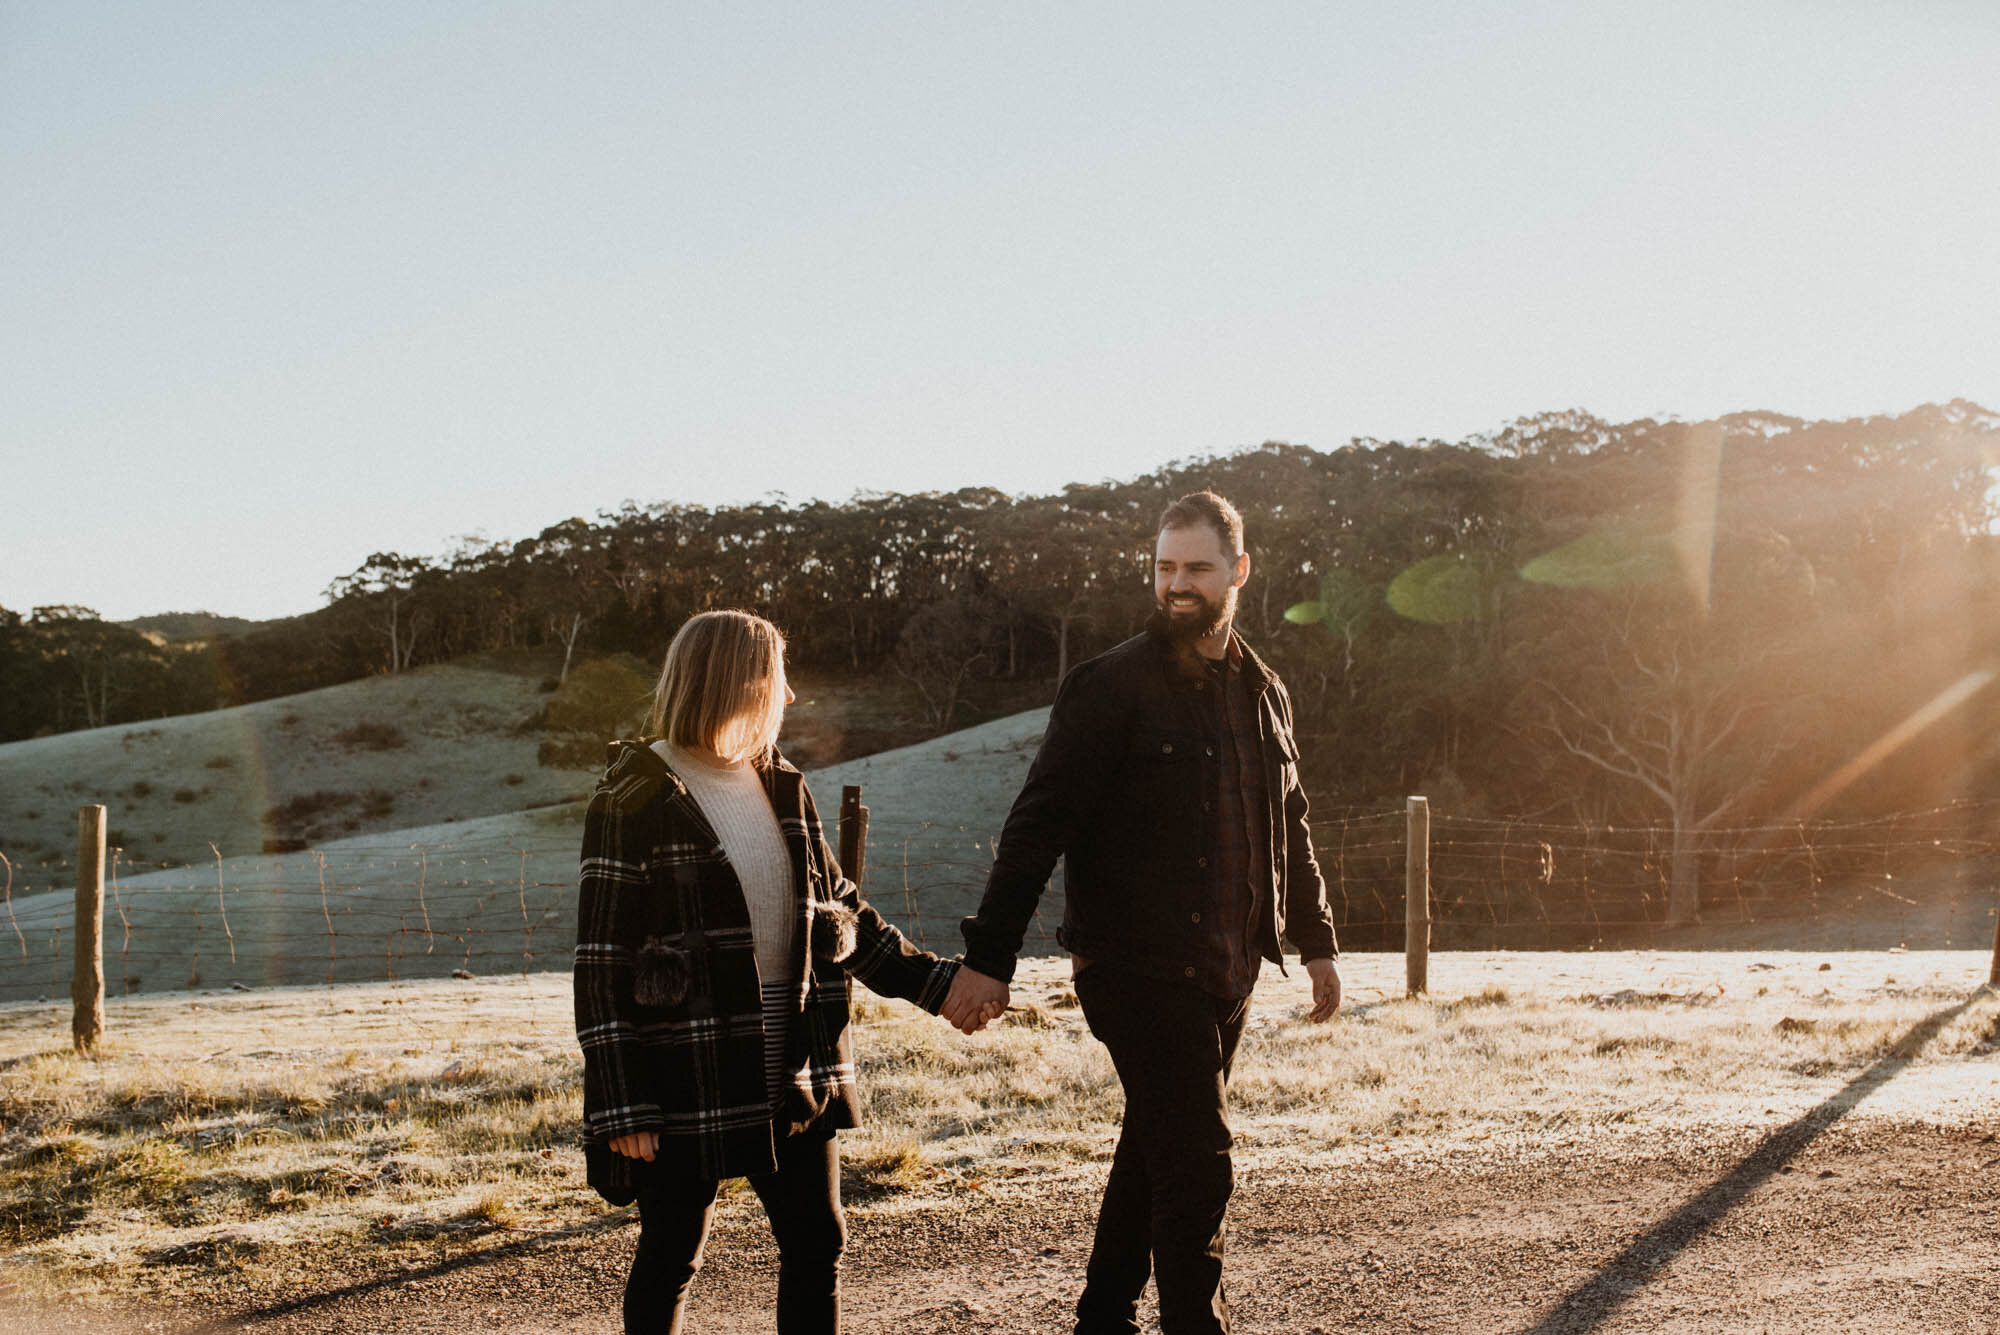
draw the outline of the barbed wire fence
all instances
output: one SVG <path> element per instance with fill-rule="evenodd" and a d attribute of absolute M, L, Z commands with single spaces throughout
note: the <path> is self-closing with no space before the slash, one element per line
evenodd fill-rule
<path fill-rule="evenodd" d="M 1589 825 L 1431 813 L 1423 938 L 1437 951 L 1484 949 L 1784 948 L 1993 948 L 2000 969 L 2000 802 L 1965 802 L 1867 820 L 1708 830 L 1702 843 L 1700 925 L 1676 928 L 1668 922 L 1671 831 L 1661 826 Z M 102 953 L 108 995 L 567 970 L 574 944 L 578 829 L 514 843 L 343 843 L 330 848 L 229 858 L 173 867 L 148 866 L 113 848 L 104 861 Z M 975 909 L 998 847 L 998 831 L 878 818 L 859 805 L 857 793 L 842 822 L 843 845 L 871 903 L 920 945 L 950 955 L 962 948 L 957 922 Z M 1312 834 L 1344 951 L 1400 950 L 1411 944 L 1410 843 L 1405 810 L 1347 809 L 1316 818 Z M 0 849 L 0 1003 L 59 998 L 71 985 L 78 900 L 58 879 L 64 863 L 26 869 Z M 1059 876 L 1030 921 L 1023 954 L 1057 955 L 1063 895 Z"/>
<path fill-rule="evenodd" d="M 1755 937 L 1764 949 L 1783 939 L 1804 949 L 1863 948 L 1917 936 L 1940 948 L 1980 948 L 1990 944 L 2000 886 L 2000 801 L 1956 803 L 1864 820 L 1741 826 L 1704 831 L 1699 854 L 1699 924 L 1677 928 L 1669 922 L 1673 831 L 1665 825 L 1591 825 L 1433 813 L 1429 853 L 1433 943 L 1440 949 L 1695 948 Z M 1361 810 L 1315 825 L 1315 841 L 1346 949 L 1401 949 L 1407 920 L 1405 812 Z"/>

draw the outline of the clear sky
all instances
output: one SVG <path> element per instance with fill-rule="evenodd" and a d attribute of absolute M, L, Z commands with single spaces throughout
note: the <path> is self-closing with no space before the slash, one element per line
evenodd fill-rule
<path fill-rule="evenodd" d="M 201 608 L 250 617 L 306 611 L 373 550 L 438 555 L 464 534 L 511 539 L 630 500 L 713 503 L 986 485 L 1037 492 L 1277 438 L 1329 448 L 1356 436 L 1460 438 L 1526 413 L 1578 406 L 1614 419 L 1766 408 L 1815 418 L 1893 412 L 1961 395 L 2000 408 L 2000 9 L 1986 0 L 1201 4 L 696 4 L 0 0 L 0 606 L 79 602 L 116 617 Z"/>

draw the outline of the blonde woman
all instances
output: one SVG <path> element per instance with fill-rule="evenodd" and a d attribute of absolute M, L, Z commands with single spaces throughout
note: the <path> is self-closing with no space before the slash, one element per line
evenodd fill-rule
<path fill-rule="evenodd" d="M 775 748 L 788 690 L 782 636 L 773 623 L 745 612 L 697 614 L 680 629 L 666 654 L 645 741 L 617 742 L 588 810 L 581 863 L 574 981 L 577 1031 L 584 1058 L 584 1121 L 592 1183 L 616 1204 L 637 1199 L 642 1227 L 623 1301 L 625 1331 L 679 1333 L 688 1289 L 699 1267 L 719 1180 L 746 1177 L 766 1208 L 780 1256 L 776 1325 L 780 1335 L 831 1335 L 839 1329 L 838 1267 L 845 1240 L 834 1133 L 856 1124 L 858 1110 L 849 1031 L 848 977 L 936 1014 L 953 993 L 959 965 L 919 950 L 865 903 L 834 862 L 804 778 Z M 992 1017 L 988 1007 L 960 1026 L 970 1033 Z"/>

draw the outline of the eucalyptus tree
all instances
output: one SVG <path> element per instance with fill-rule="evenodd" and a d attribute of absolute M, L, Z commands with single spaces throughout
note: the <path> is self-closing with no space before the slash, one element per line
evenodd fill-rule
<path fill-rule="evenodd" d="M 995 585 L 1022 614 L 1039 623 L 1054 647 L 1053 679 L 1059 682 L 1078 658 L 1077 640 L 1083 628 L 1098 628 L 1108 634 L 1143 596 L 1143 564 L 1135 558 L 1136 538 L 1142 526 L 1138 503 L 1126 490 L 1109 484 L 1075 484 L 1054 495 L 1019 499 L 994 518 L 984 550 L 986 567 L 993 572 Z"/>
<path fill-rule="evenodd" d="M 93 608 L 71 605 L 36 606 L 29 620 L 37 654 L 47 669 L 41 679 L 52 696 L 55 730 L 98 727 L 140 716 L 150 690 L 165 675 L 165 652 L 141 634 L 101 618 Z"/>
<path fill-rule="evenodd" d="M 387 641 L 388 671 L 395 675 L 412 664 L 419 634 L 424 627 L 422 587 L 433 583 L 437 570 L 427 558 L 377 551 L 352 572 L 333 581 L 325 592 L 331 604 L 353 610 Z"/>

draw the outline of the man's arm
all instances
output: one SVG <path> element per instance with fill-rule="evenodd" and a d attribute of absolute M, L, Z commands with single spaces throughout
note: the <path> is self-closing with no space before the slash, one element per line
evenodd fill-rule
<path fill-rule="evenodd" d="M 1315 1023 L 1324 1022 L 1337 1012 L 1342 1002 L 1342 984 L 1336 961 L 1338 953 L 1335 932 L 1321 874 L 1310 841 L 1307 800 L 1301 788 L 1297 788 L 1286 797 L 1288 876 L 1287 934 L 1298 944 L 1312 985 L 1313 1003 L 1308 1018 Z M 1297 815 L 1292 814 L 1296 797 Z"/>
<path fill-rule="evenodd" d="M 1308 1018 L 1321 1023 L 1338 1011 L 1342 998 L 1342 987 L 1336 961 L 1338 954 L 1336 934 L 1322 876 L 1311 841 L 1308 800 L 1299 779 L 1298 765 L 1291 766 L 1283 801 L 1287 871 L 1286 935 L 1298 946 L 1313 986 L 1313 1005 Z M 1279 701 L 1287 736 L 1295 736 L 1289 697 L 1280 684 Z"/>
<path fill-rule="evenodd" d="M 1039 752 L 1004 824 L 997 853 L 977 914 L 962 921 L 967 969 L 1003 984 L 1010 980 L 1025 931 L 1056 864 L 1087 817 L 1123 755 L 1129 699 L 1107 689 L 1102 661 L 1083 664 L 1066 677 L 1058 694 Z"/>
<path fill-rule="evenodd" d="M 1342 1002 L 1342 985 L 1336 962 L 1331 957 L 1306 960 L 1305 965 L 1312 984 L 1313 1004 L 1307 1017 L 1314 1023 L 1324 1022 L 1337 1012 Z"/>

